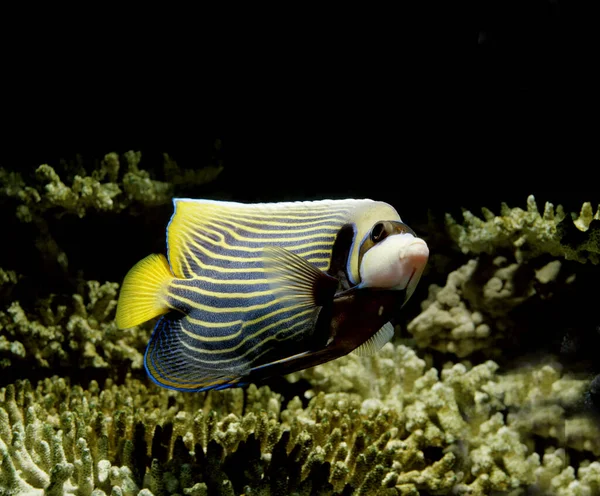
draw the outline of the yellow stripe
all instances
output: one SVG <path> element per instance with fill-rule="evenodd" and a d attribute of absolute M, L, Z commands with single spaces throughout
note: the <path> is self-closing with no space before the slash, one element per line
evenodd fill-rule
<path fill-rule="evenodd" d="M 213 291 L 203 289 L 199 287 L 183 284 L 180 281 L 174 280 L 170 286 L 184 289 L 204 296 L 210 296 L 224 299 L 243 298 L 253 298 L 273 294 L 271 290 L 267 290 L 251 292 L 243 292 L 237 293 Z"/>
<path fill-rule="evenodd" d="M 312 202 L 308 204 L 295 206 L 293 205 L 281 206 L 281 204 L 274 203 L 261 205 L 257 204 L 240 204 L 233 206 L 222 204 L 210 204 L 206 203 L 194 206 L 202 208 L 204 214 L 217 214 L 222 213 L 232 217 L 240 215 L 251 215 L 269 217 L 279 216 L 285 218 L 291 215 L 297 214 L 301 216 L 304 214 L 317 216 L 324 212 L 327 214 L 333 212 L 338 213 L 343 213 L 350 209 L 354 208 L 363 202 L 341 202 L 336 200 L 316 205 Z M 179 201 L 177 205 L 182 205 Z"/>
<path fill-rule="evenodd" d="M 196 389 L 200 387 L 205 387 L 227 383 L 238 383 L 242 376 L 227 376 L 208 382 L 199 382 L 189 385 L 185 385 L 180 382 L 174 382 L 171 380 L 166 380 L 155 373 L 155 376 L 161 383 L 170 385 L 174 387 L 189 389 Z M 233 359 L 214 361 L 207 361 L 185 354 L 186 357 L 196 362 L 209 365 L 209 368 L 214 367 L 214 363 L 223 363 L 242 358 L 257 347 L 276 338 L 275 334 L 255 346 L 242 355 Z M 279 342 L 295 338 L 302 329 L 284 338 L 278 339 Z M 286 329 L 286 331 L 310 322 L 310 319 L 306 319 Z M 267 349 L 255 357 L 252 363 L 256 362 L 263 355 L 271 351 L 271 349 Z M 180 343 L 194 352 L 194 348 L 180 340 Z M 163 376 L 172 377 L 164 372 L 164 369 L 160 368 Z M 152 365 L 152 369 L 158 372 L 158 368 Z M 181 326 L 182 330 L 187 334 L 188 332 Z M 280 358 L 277 362 L 284 360 Z"/>
<path fill-rule="evenodd" d="M 261 234 L 271 234 L 310 233 L 315 231 L 330 230 L 334 232 L 330 233 L 321 233 L 303 236 L 276 238 L 271 237 L 269 238 L 249 237 L 238 234 L 238 232 L 222 225 L 209 222 L 194 221 L 192 219 L 180 221 L 180 232 L 190 231 L 197 233 L 201 229 L 208 233 L 214 234 L 224 239 L 223 235 L 220 231 L 226 232 L 233 238 L 242 242 L 270 244 L 281 242 L 302 241 L 307 239 L 323 237 L 325 238 L 334 237 L 340 229 L 340 225 L 334 224 L 328 224 L 312 228 L 293 230 L 289 229 L 283 230 L 265 230 L 253 229 L 248 232 L 253 232 Z M 235 227 L 239 225 L 224 219 L 223 223 L 229 224 Z M 246 229 L 243 225 L 241 229 Z"/>
<path fill-rule="evenodd" d="M 298 317 L 307 313 L 312 313 L 312 309 L 309 309 L 294 316 L 269 325 L 250 336 L 245 337 L 239 344 L 232 348 L 220 350 L 204 350 L 191 346 L 183 341 L 179 341 L 188 349 L 196 353 L 209 354 L 217 355 L 233 351 L 240 348 L 244 342 L 257 336 L 280 324 Z M 305 319 L 291 326 L 266 338 L 259 343 L 245 351 L 243 354 L 227 359 L 206 361 L 196 357 L 193 357 L 194 360 L 208 365 L 212 365 L 226 363 L 238 360 L 246 356 L 256 349 L 262 346 L 266 343 L 275 339 L 277 335 L 295 328 L 306 324 L 310 322 L 310 319 Z M 191 332 L 186 330 L 182 324 L 181 329 L 188 335 L 192 334 Z M 289 338 L 280 339 L 282 341 Z"/>
<path fill-rule="evenodd" d="M 159 370 L 156 366 L 151 366 L 151 370 L 154 372 L 153 375 L 160 383 L 166 385 L 180 389 L 197 389 L 201 387 L 205 387 L 214 386 L 226 383 L 232 383 L 239 382 L 240 377 L 230 376 L 221 377 L 218 379 L 207 382 L 199 382 L 188 384 L 184 384 L 180 382 L 174 382 L 170 375 L 165 373 L 164 368 Z"/>
<path fill-rule="evenodd" d="M 261 304 L 249 306 L 222 308 L 205 305 L 196 302 L 187 298 L 168 292 L 168 295 L 174 300 L 188 305 L 191 307 L 205 312 L 222 314 L 257 310 L 261 310 L 282 302 L 290 298 L 279 298 L 265 304 Z"/>
<path fill-rule="evenodd" d="M 187 268 L 188 273 L 193 275 L 194 273 L 194 272 L 191 267 L 191 266 L 187 257 L 183 256 L 184 257 L 181 257 Z M 180 264 L 181 266 L 181 261 Z"/>
<path fill-rule="evenodd" d="M 292 310 L 303 308 L 307 305 L 303 304 L 297 304 L 297 305 L 280 308 L 274 311 L 252 320 L 246 321 L 239 319 L 234 321 L 215 323 L 212 322 L 199 320 L 188 316 L 187 319 L 191 324 L 212 328 L 232 327 L 237 325 L 246 323 L 246 327 L 261 322 L 279 314 Z M 243 326 L 235 333 L 227 336 L 219 337 L 206 337 L 194 334 L 189 336 L 198 341 L 207 342 L 213 342 L 231 340 L 237 338 L 242 334 L 244 328 Z"/>
<path fill-rule="evenodd" d="M 245 238 L 237 235 L 233 236 L 238 240 L 243 241 L 248 241 L 254 243 L 261 243 L 264 245 L 271 245 L 275 243 L 285 243 L 293 241 L 299 241 L 303 239 L 311 239 L 322 237 L 326 239 L 319 241 L 314 241 L 292 246 L 287 246 L 284 248 L 291 251 L 304 249 L 308 247 L 326 244 L 333 244 L 337 231 L 335 233 L 316 235 L 309 237 L 260 239 L 256 238 Z M 216 241 L 202 234 L 198 231 L 194 231 L 191 226 L 186 226 L 193 231 L 193 236 L 201 240 L 214 246 L 219 246 L 229 250 L 252 252 L 259 252 L 263 250 L 265 246 L 252 247 L 240 245 L 231 245 L 226 242 L 224 236 L 216 231 L 203 227 L 203 231 L 214 234 L 219 236 L 220 240 Z M 181 231 L 184 236 L 189 238 L 190 233 Z M 232 236 L 235 233 L 231 231 Z"/>
<path fill-rule="evenodd" d="M 259 234 L 289 234 L 291 229 L 273 230 L 269 230 L 259 229 L 239 224 L 227 219 L 219 220 L 220 224 L 221 223 L 233 226 L 235 228 L 249 232 Z M 292 230 L 299 233 L 304 232 L 311 232 L 326 229 L 333 229 L 337 230 L 340 226 L 332 223 L 331 225 L 317 226 L 310 228 L 298 229 Z M 194 219 L 197 221 L 191 225 L 200 227 L 209 226 L 217 227 L 222 229 L 226 229 L 219 224 L 209 221 L 201 219 Z M 262 239 L 252 238 L 250 239 L 257 239 L 257 241 L 267 241 L 272 242 L 273 238 Z M 285 238 L 288 239 L 296 240 L 293 238 Z"/>
<path fill-rule="evenodd" d="M 184 233 L 183 237 L 187 240 L 183 243 L 187 246 L 188 243 L 194 246 L 202 253 L 208 257 L 217 260 L 231 261 L 241 263 L 258 263 L 263 261 L 263 257 L 238 257 L 212 252 L 204 246 L 194 241 L 190 235 Z M 330 254 L 332 249 L 319 249 L 303 253 L 301 256 L 304 257 L 315 254 L 322 253 Z M 239 270 L 247 270 L 245 269 L 236 269 Z"/>
<path fill-rule="evenodd" d="M 267 279 L 248 279 L 250 280 L 242 279 L 217 279 L 204 276 L 196 275 L 184 280 L 186 281 L 200 281 L 215 284 L 222 284 L 226 285 L 230 284 L 235 285 L 262 285 L 267 284 L 271 281 Z M 237 273 L 241 271 L 240 269 L 237 269 Z M 243 271 L 245 272 L 245 268 Z"/>
<path fill-rule="evenodd" d="M 196 264 L 202 269 L 206 270 L 210 270 L 223 273 L 237 273 L 239 274 L 242 270 L 246 273 L 251 272 L 264 272 L 264 268 L 260 267 L 248 268 L 241 269 L 237 268 L 229 268 L 210 265 L 204 263 L 198 259 L 195 255 L 185 243 L 184 245 L 185 249 L 189 254 Z M 188 259 L 182 253 L 184 260 Z M 192 275 L 196 272 L 191 271 Z"/>
<path fill-rule="evenodd" d="M 251 224 L 256 224 L 274 226 L 290 227 L 290 228 L 307 226 L 316 224 L 316 223 L 339 219 L 342 223 L 348 215 L 345 211 L 339 211 L 337 212 L 331 212 L 321 216 L 315 217 L 301 217 L 266 215 L 255 215 L 249 216 L 236 214 L 232 216 L 226 216 L 218 214 L 213 214 L 211 219 L 232 219 L 250 223 Z M 302 220 L 307 222 L 281 222 L 266 220 L 267 216 L 270 219 L 283 219 Z"/>
<path fill-rule="evenodd" d="M 305 259 L 307 262 L 315 264 L 323 263 L 327 263 L 327 265 L 322 271 L 328 269 L 330 261 L 330 257 L 324 258 L 320 258 L 313 257 Z"/>

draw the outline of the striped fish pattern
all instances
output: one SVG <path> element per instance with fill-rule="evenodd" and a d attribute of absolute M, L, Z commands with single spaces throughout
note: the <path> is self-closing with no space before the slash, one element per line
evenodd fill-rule
<path fill-rule="evenodd" d="M 178 199 L 175 203 L 175 212 L 167 230 L 169 262 L 175 278 L 166 291 L 167 306 L 177 311 L 164 316 L 158 323 L 145 354 L 145 365 L 151 377 L 161 385 L 175 389 L 196 390 L 224 382 L 230 383 L 247 372 L 251 367 L 262 364 L 280 346 L 304 340 L 312 332 L 319 310 L 301 300 L 289 305 L 284 295 L 274 294 L 265 277 L 262 254 L 265 246 L 279 246 L 301 257 L 322 271 L 329 269 L 335 237 L 342 226 L 352 221 L 353 215 L 373 203 L 369 200 L 326 201 L 277 204 L 277 209 L 270 204 L 234 204 Z"/>
<path fill-rule="evenodd" d="M 239 385 L 250 372 L 284 361 L 292 355 L 324 347 L 323 338 L 314 330 L 322 307 L 307 297 L 290 297 L 290 293 L 273 286 L 265 260 L 265 250 L 278 250 L 291 256 L 282 263 L 298 264 L 297 275 L 308 268 L 335 285 L 337 290 L 347 290 L 360 282 L 359 264 L 360 248 L 375 222 L 382 219 L 401 222 L 397 212 L 389 204 L 368 200 L 327 200 L 308 202 L 249 204 L 204 200 L 174 199 L 175 210 L 167 228 L 167 259 L 161 255 L 151 255 L 134 266 L 124 280 L 117 309 L 118 328 L 127 328 L 162 314 L 146 348 L 145 367 L 152 380 L 161 386 L 181 391 L 201 391 L 213 388 L 218 389 Z M 332 253 L 341 230 L 352 233 L 343 260 L 344 282 L 325 275 L 332 267 Z"/>

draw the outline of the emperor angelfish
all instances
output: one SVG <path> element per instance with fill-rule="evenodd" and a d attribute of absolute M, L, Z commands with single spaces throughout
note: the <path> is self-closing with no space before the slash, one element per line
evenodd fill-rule
<path fill-rule="evenodd" d="M 392 338 L 394 330 L 391 322 L 396 312 L 413 294 L 429 256 L 427 244 L 402 222 L 396 210 L 387 203 L 364 199 L 248 204 L 206 200 L 174 199 L 174 213 L 167 227 L 167 258 L 161 254 L 150 255 L 136 264 L 125 277 L 118 301 L 116 320 L 119 329 L 129 328 L 161 315 L 148 344 L 144 358 L 145 367 L 152 380 L 160 386 L 181 391 L 199 391 L 239 386 L 314 366 L 354 351 L 362 355 L 374 353 Z"/>

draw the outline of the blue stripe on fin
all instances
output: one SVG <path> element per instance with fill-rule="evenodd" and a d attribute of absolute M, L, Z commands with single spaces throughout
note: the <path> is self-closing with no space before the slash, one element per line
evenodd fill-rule
<path fill-rule="evenodd" d="M 144 366 L 151 380 L 159 386 L 180 391 L 198 392 L 216 388 L 236 387 L 239 379 L 246 375 L 249 368 L 248 364 L 226 367 L 219 367 L 208 363 L 204 364 L 185 345 L 185 336 L 181 329 L 180 314 L 173 312 L 162 317 L 158 322 L 149 341 L 144 357 Z"/>

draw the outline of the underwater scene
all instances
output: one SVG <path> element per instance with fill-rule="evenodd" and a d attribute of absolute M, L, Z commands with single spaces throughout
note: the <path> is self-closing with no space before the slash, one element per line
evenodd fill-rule
<path fill-rule="evenodd" d="M 216 139 L 192 160 L 134 150 L 42 160 L 33 167 L 0 167 L 0 204 L 3 232 L 0 250 L 0 496 L 25 495 L 131 496 L 522 495 L 600 496 L 600 194 L 537 192 L 471 196 L 447 195 L 439 201 L 366 181 L 321 188 L 306 180 L 287 185 L 293 169 L 271 178 L 273 186 L 252 187 L 253 171 L 229 170 L 226 144 Z"/>

